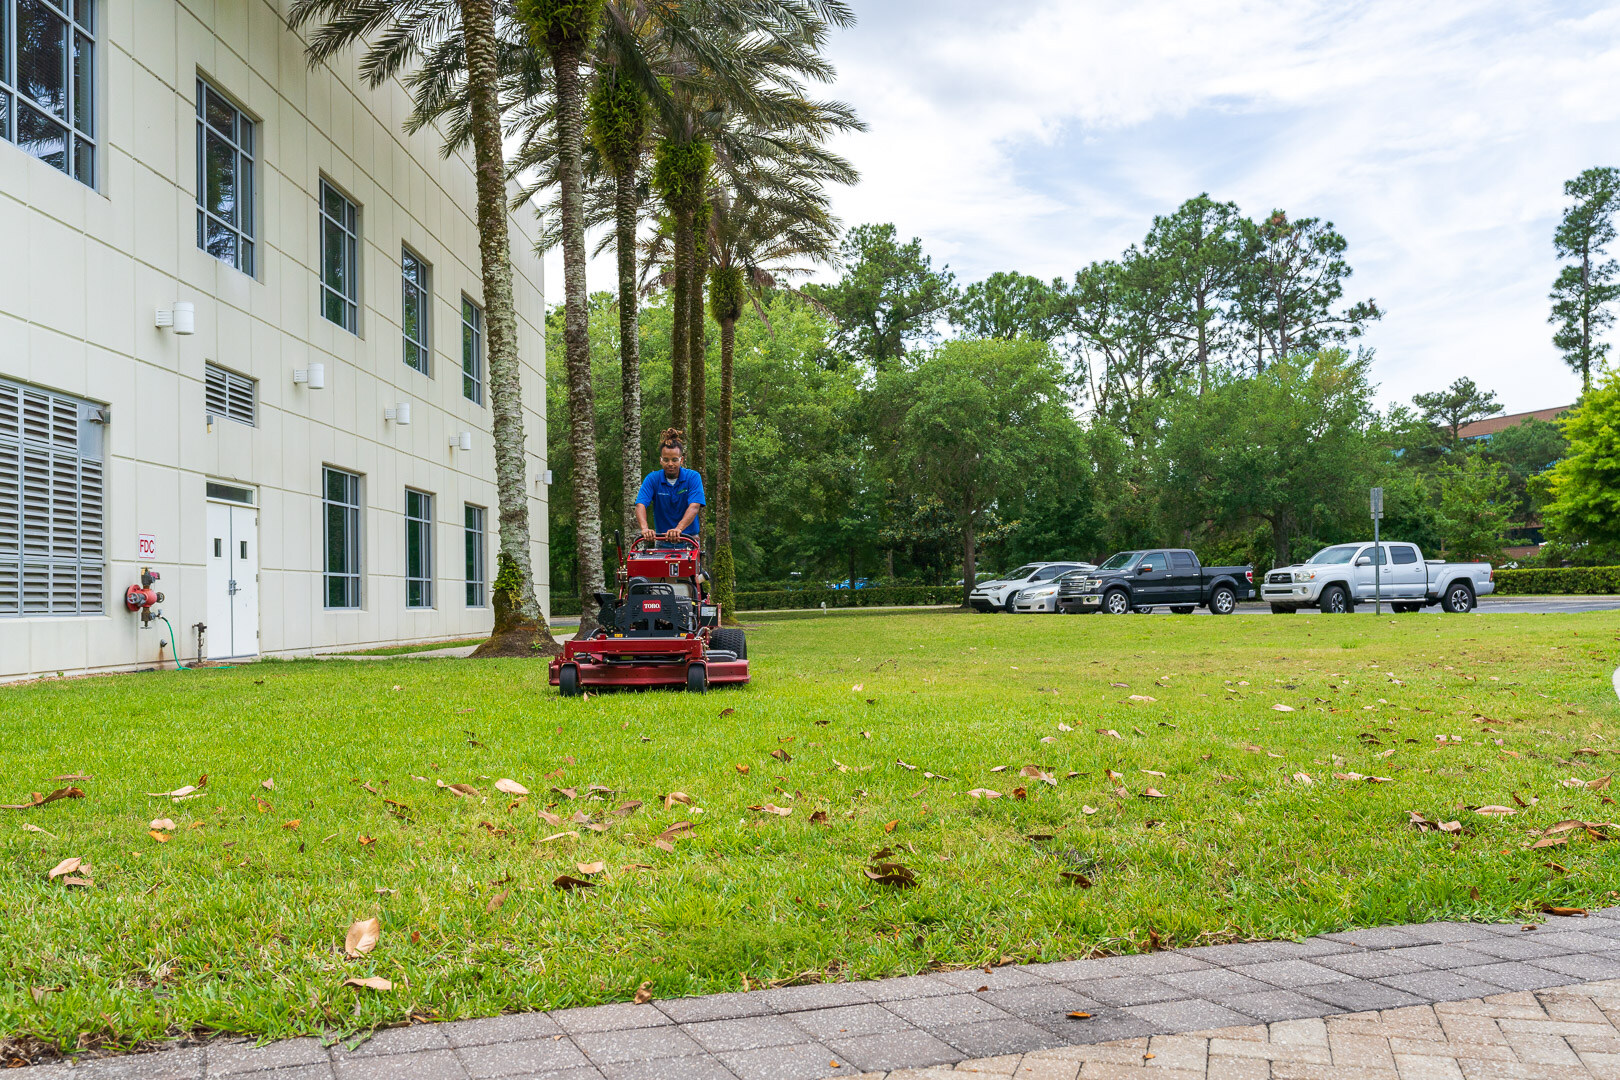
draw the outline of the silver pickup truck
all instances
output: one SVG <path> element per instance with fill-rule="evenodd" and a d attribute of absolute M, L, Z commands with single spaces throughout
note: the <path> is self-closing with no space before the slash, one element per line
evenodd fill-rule
<path fill-rule="evenodd" d="M 1487 562 L 1449 563 L 1438 560 L 1425 560 L 1416 545 L 1398 542 L 1376 545 L 1367 542 L 1335 545 L 1320 550 L 1303 564 L 1272 569 L 1264 576 L 1260 599 L 1269 603 L 1274 614 L 1293 613 L 1302 607 L 1315 606 L 1325 613 L 1351 613 L 1358 603 L 1373 603 L 1376 589 L 1395 612 L 1414 612 L 1439 603 L 1446 612 L 1465 613 L 1474 607 L 1478 597 L 1494 591 L 1493 569 Z"/>

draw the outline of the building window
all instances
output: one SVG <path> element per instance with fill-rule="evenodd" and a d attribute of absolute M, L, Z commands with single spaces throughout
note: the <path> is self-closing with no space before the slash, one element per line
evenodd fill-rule
<path fill-rule="evenodd" d="M 464 296 L 462 300 L 462 361 L 464 397 L 476 404 L 483 404 L 483 371 L 484 325 L 483 310 L 472 301 Z"/>
<path fill-rule="evenodd" d="M 212 86 L 198 78 L 196 103 L 197 121 L 197 243 L 201 249 L 250 276 L 255 274 L 255 235 L 253 210 L 255 195 L 255 124 Z"/>
<path fill-rule="evenodd" d="M 105 543 L 105 504 L 102 426 L 105 415 L 96 405 L 0 379 L 0 616 L 104 615 Z"/>
<path fill-rule="evenodd" d="M 330 609 L 353 609 L 361 607 L 360 544 L 360 475 L 328 467 L 323 469 L 323 494 L 325 557 L 325 606 Z"/>
<path fill-rule="evenodd" d="M 320 186 L 321 264 L 322 315 L 352 333 L 358 333 L 358 210 L 355 204 L 322 179 Z"/>
<path fill-rule="evenodd" d="M 205 402 L 209 416 L 228 419 L 250 426 L 256 426 L 256 380 L 219 367 L 208 362 L 205 366 Z"/>
<path fill-rule="evenodd" d="M 96 146 L 94 139 L 95 66 L 93 24 L 94 0 L 0 0 L 0 137 L 9 140 L 42 161 L 88 185 L 95 185 Z"/>
<path fill-rule="evenodd" d="M 432 494 L 406 489 L 406 556 L 407 608 L 433 608 Z"/>
<path fill-rule="evenodd" d="M 466 578 L 466 606 L 470 608 L 484 607 L 487 603 L 487 588 L 485 538 L 485 508 L 468 504 L 464 509 L 464 523 Z"/>
<path fill-rule="evenodd" d="M 427 264 L 407 248 L 402 248 L 401 260 L 403 292 L 402 320 L 404 359 L 406 365 L 424 374 L 431 374 L 428 324 L 429 312 L 429 270 Z"/>

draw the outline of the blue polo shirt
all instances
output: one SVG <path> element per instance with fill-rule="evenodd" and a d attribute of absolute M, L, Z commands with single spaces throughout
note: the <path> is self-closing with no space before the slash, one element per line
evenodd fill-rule
<path fill-rule="evenodd" d="M 644 480 L 636 499 L 636 504 L 650 507 L 655 530 L 662 535 L 678 525 L 690 504 L 706 505 L 701 474 L 695 470 L 682 468 L 677 480 L 669 481 L 661 469 L 650 473 Z M 684 531 L 684 535 L 696 537 L 700 534 L 701 511 Z"/>

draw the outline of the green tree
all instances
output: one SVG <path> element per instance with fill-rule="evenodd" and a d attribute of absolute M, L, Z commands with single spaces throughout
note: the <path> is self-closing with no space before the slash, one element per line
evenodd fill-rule
<path fill-rule="evenodd" d="M 1514 522 L 1532 522 L 1538 511 L 1537 493 L 1540 477 L 1567 452 L 1568 444 L 1558 424 L 1529 417 L 1517 425 L 1503 429 L 1491 435 L 1485 448 L 1491 458 L 1501 463 L 1507 471 L 1515 504 Z"/>
<path fill-rule="evenodd" d="M 1596 382 L 1574 410 L 1560 421 L 1569 451 L 1552 469 L 1549 480 L 1549 501 L 1543 506 L 1543 517 L 1562 539 L 1611 544 L 1620 543 L 1620 372 L 1609 372 Z"/>
<path fill-rule="evenodd" d="M 1167 326 L 1198 373 L 1200 394 L 1207 390 L 1211 360 L 1226 354 L 1231 346 L 1229 329 L 1221 322 L 1221 313 L 1230 301 L 1241 271 L 1244 249 L 1240 234 L 1241 216 L 1235 203 L 1217 203 L 1205 193 L 1187 201 L 1169 216 L 1156 216 L 1143 246 L 1145 254 L 1161 267 L 1173 292 L 1174 304 Z"/>
<path fill-rule="evenodd" d="M 1441 431 L 1453 447 L 1458 442 L 1460 429 L 1469 424 L 1503 412 L 1493 392 L 1482 390 L 1468 377 L 1459 377 L 1445 390 L 1414 395 L 1412 401 L 1425 421 Z"/>
<path fill-rule="evenodd" d="M 1550 297 L 1553 306 L 1548 320 L 1557 327 L 1553 339 L 1570 368 L 1582 376 L 1583 393 L 1590 389 L 1594 370 L 1601 367 L 1609 346 L 1597 337 L 1614 322 L 1613 302 L 1620 297 L 1620 262 L 1605 257 L 1607 247 L 1616 237 L 1615 214 L 1620 208 L 1620 168 L 1590 168 L 1565 184 L 1565 195 L 1575 202 L 1566 208 L 1553 237 L 1558 258 L 1575 260 L 1559 269 Z"/>
<path fill-rule="evenodd" d="M 1378 463 L 1379 445 L 1373 436 L 1367 375 L 1371 357 L 1330 349 L 1313 354 L 1297 353 L 1278 359 L 1252 379 L 1225 372 L 1213 374 L 1209 390 L 1202 397 L 1181 393 L 1168 405 L 1165 420 L 1163 483 L 1183 506 L 1194 506 L 1213 523 L 1239 530 L 1259 521 L 1270 527 L 1274 565 L 1289 564 L 1294 540 L 1301 537 L 1319 537 L 1358 520 L 1366 513 L 1366 493 Z"/>
<path fill-rule="evenodd" d="M 1153 401 L 1175 389 L 1173 354 L 1167 351 L 1174 319 L 1174 297 L 1162 265 L 1133 246 L 1117 261 L 1096 262 L 1076 274 L 1068 317 L 1077 344 L 1078 374 L 1085 380 L 1087 393 L 1097 414 L 1120 428 L 1138 452 L 1151 442 Z"/>
<path fill-rule="evenodd" d="M 841 243 L 839 260 L 845 269 L 838 283 L 805 285 L 803 291 L 826 309 L 840 327 L 838 340 L 846 356 L 882 368 L 891 368 L 915 345 L 937 339 L 935 325 L 958 299 L 955 278 L 947 266 L 935 271 L 918 238 L 901 244 L 893 224 L 866 224 L 849 229 Z"/>
<path fill-rule="evenodd" d="M 949 512 L 962 544 L 963 605 L 974 585 L 978 534 L 989 517 L 1023 505 L 1029 499 L 1042 497 L 1063 483 L 1077 458 L 1076 425 L 1068 410 L 1062 367 L 1045 344 L 1028 340 L 950 340 L 906 366 L 882 372 L 874 392 L 898 404 L 892 467 L 907 489 L 938 500 Z"/>
<path fill-rule="evenodd" d="M 496 625 L 479 655 L 560 653 L 546 628 L 534 588 L 521 389 L 505 186 L 507 173 L 502 140 L 502 115 L 513 97 L 533 93 L 545 79 L 526 50 L 501 37 L 498 29 L 513 16 L 509 0 L 426 0 L 410 4 L 380 4 L 372 0 L 295 0 L 288 13 L 291 27 L 315 26 L 306 54 L 311 65 L 330 62 L 355 45 L 366 45 L 359 59 L 360 75 L 374 88 L 420 64 L 406 81 L 413 97 L 413 111 L 403 127 L 420 131 L 448 113 L 445 154 L 470 144 L 473 151 L 490 399 L 499 509 L 498 571 L 492 595 Z"/>
<path fill-rule="evenodd" d="M 1014 272 L 995 272 L 984 280 L 966 286 L 949 312 L 950 321 L 966 337 L 1011 339 L 1017 337 L 1049 342 L 1060 332 L 1067 287 L 1061 278 L 1048 283 L 1038 278 Z"/>
<path fill-rule="evenodd" d="M 1442 557 L 1460 561 L 1484 560 L 1499 562 L 1514 510 L 1509 474 L 1504 466 L 1476 451 L 1461 455 L 1441 468 L 1439 480 L 1438 527 L 1443 543 Z"/>
<path fill-rule="evenodd" d="M 1233 304 L 1233 316 L 1246 343 L 1251 347 L 1256 372 L 1296 351 L 1311 352 L 1361 336 L 1367 324 L 1383 314 L 1372 299 L 1341 307 L 1345 281 L 1353 272 L 1344 255 L 1349 243 L 1330 223 L 1311 217 L 1290 220 L 1286 213 L 1278 209 L 1262 222 L 1241 222 L 1240 231 L 1244 245 L 1244 258 Z"/>

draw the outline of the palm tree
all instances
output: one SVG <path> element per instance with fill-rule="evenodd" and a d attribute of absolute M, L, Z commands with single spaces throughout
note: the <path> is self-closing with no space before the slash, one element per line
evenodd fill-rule
<path fill-rule="evenodd" d="M 367 44 L 358 64 L 361 76 L 373 89 L 412 67 L 407 81 L 415 107 L 405 126 L 411 133 L 425 128 L 454 106 L 458 121 L 446 133 L 445 154 L 470 144 L 473 150 L 486 326 L 487 363 L 499 509 L 499 547 L 492 599 L 495 617 L 493 633 L 475 655 L 553 655 L 561 650 L 548 632 L 534 589 L 516 319 L 512 285 L 502 132 L 503 102 L 532 91 L 542 78 L 526 51 L 501 32 L 511 21 L 510 0 L 419 0 L 409 3 L 380 0 L 295 0 L 288 15 L 293 29 L 315 25 L 305 53 L 312 67 L 327 62 L 358 43 Z"/>
<path fill-rule="evenodd" d="M 803 262 L 832 262 L 838 250 L 838 224 L 828 211 L 826 195 L 816 180 L 805 181 L 802 169 L 779 169 L 774 177 L 759 178 L 742 193 L 723 188 L 712 195 L 713 215 L 707 244 L 714 262 L 709 274 L 709 306 L 720 329 L 720 386 L 716 429 L 717 453 L 714 501 L 715 540 L 712 568 L 716 598 L 730 618 L 735 594 L 735 569 L 730 532 L 735 324 L 751 302 L 764 319 L 763 296 L 781 287 L 784 278 L 810 270 Z M 836 175 L 843 182 L 853 182 L 857 175 L 847 164 Z"/>

